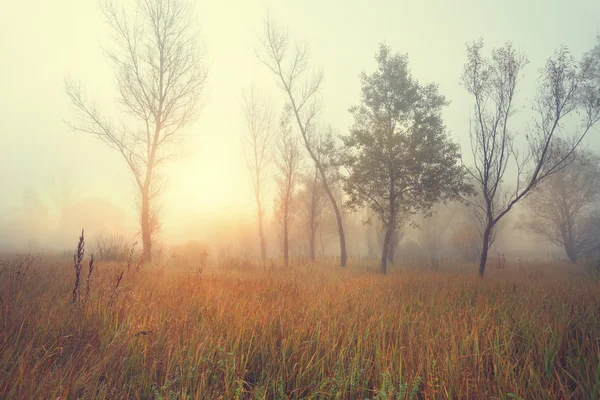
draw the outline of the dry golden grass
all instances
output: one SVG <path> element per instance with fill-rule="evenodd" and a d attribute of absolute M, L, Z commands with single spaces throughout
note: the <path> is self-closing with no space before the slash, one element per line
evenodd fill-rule
<path fill-rule="evenodd" d="M 384 277 L 354 266 L 344 270 L 325 266 L 301 267 L 287 272 L 193 272 L 146 266 L 139 272 L 127 271 L 116 293 L 112 289 L 118 265 L 97 263 L 90 296 L 80 305 L 72 304 L 73 266 L 65 262 L 37 261 L 27 273 L 18 273 L 19 266 L 4 266 L 0 276 L 1 315 L 0 324 L 0 399 L 113 398 L 283 399 L 288 398 L 338 399 L 457 398 L 485 399 L 520 398 L 528 399 L 597 398 L 600 391 L 600 287 L 580 276 L 544 272 L 543 266 L 521 270 L 515 267 L 493 272 L 483 280 L 476 278 L 474 271 L 403 272 Z"/>

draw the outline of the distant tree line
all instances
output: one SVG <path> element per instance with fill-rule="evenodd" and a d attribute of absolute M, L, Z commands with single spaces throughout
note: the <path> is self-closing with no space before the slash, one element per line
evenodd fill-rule
<path fill-rule="evenodd" d="M 579 61 L 563 45 L 541 67 L 535 99 L 528 105 L 533 112 L 530 122 L 520 127 L 515 121 L 517 95 L 528 59 L 510 43 L 487 52 L 481 39 L 467 45 L 461 84 L 472 98 L 472 110 L 465 110 L 465 128 L 470 130 L 470 148 L 464 153 L 450 138 L 441 114 L 449 102 L 434 83 L 421 84 L 410 72 L 408 57 L 381 43 L 375 55 L 377 65 L 374 71 L 360 73 L 360 102 L 349 109 L 354 121 L 348 132 L 337 136 L 321 119 L 323 74 L 312 65 L 307 46 L 292 45 L 289 35 L 268 16 L 255 52 L 286 99 L 279 112 L 255 85 L 243 92 L 241 108 L 246 127 L 243 146 L 256 205 L 257 241 L 261 262 L 266 262 L 268 245 L 265 233 L 266 198 L 270 182 L 277 182 L 273 212 L 284 262 L 288 265 L 291 226 L 299 223 L 305 233 L 309 258 L 315 261 L 317 232 L 327 211 L 334 217 L 339 241 L 339 264 L 346 267 L 348 255 L 343 212 L 366 213 L 366 222 L 378 227 L 380 242 L 380 271 L 385 274 L 407 225 L 416 226 L 415 216 L 435 217 L 440 203 L 467 203 L 479 241 L 464 247 L 477 254 L 480 276 L 484 275 L 490 248 L 501 220 L 521 201 L 531 211 L 521 227 L 563 247 L 572 261 L 598 249 L 600 234 L 598 203 L 600 192 L 598 156 L 582 148 L 582 140 L 600 121 L 600 42 Z M 76 130 L 94 135 L 121 155 L 136 183 L 144 259 L 151 261 L 152 245 L 160 228 L 158 196 L 163 189 L 160 172 L 163 165 L 180 154 L 184 128 L 196 119 L 207 72 L 193 14 L 187 3 L 180 0 L 139 0 L 134 20 L 113 2 L 104 3 L 103 10 L 113 33 L 114 44 L 106 52 L 113 66 L 123 119 L 108 119 L 75 82 L 67 79 L 66 90 L 74 110 L 74 118 L 69 124 Z M 423 239 L 435 267 L 439 243 L 451 220 L 439 220 L 434 229 L 423 230 Z"/>

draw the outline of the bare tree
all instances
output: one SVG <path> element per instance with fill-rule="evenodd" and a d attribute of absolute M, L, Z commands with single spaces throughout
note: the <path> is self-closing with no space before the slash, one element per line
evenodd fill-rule
<path fill-rule="evenodd" d="M 266 262 L 266 242 L 263 227 L 263 219 L 264 213 L 263 204 L 265 192 L 265 184 L 268 178 L 268 170 L 271 159 L 270 151 L 271 147 L 273 124 L 273 118 L 272 107 L 263 97 L 259 90 L 253 86 L 243 93 L 242 110 L 247 129 L 247 133 L 243 145 L 245 158 L 252 182 L 252 188 L 254 193 L 257 209 L 257 216 L 260 246 L 260 253 L 262 262 Z"/>
<path fill-rule="evenodd" d="M 117 90 L 124 117 L 115 122 L 104 116 L 96 105 L 89 101 L 81 87 L 70 80 L 66 80 L 66 91 L 77 119 L 69 124 L 73 129 L 93 135 L 121 154 L 133 176 L 139 195 L 140 218 L 144 259 L 150 262 L 153 233 L 159 225 L 157 210 L 153 203 L 160 190 L 155 183 L 159 170 L 165 163 L 181 153 L 182 129 L 197 118 L 199 98 L 207 75 L 203 63 L 203 51 L 197 40 L 197 26 L 192 12 L 187 3 L 179 0 L 138 0 L 136 18 L 131 20 L 122 8 L 109 1 L 103 3 L 104 15 L 113 33 L 112 37 L 113 45 L 106 53 L 114 68 Z"/>
<path fill-rule="evenodd" d="M 306 174 L 302 177 L 304 187 L 298 196 L 301 201 L 301 217 L 304 222 L 309 252 L 309 256 L 312 261 L 316 261 L 316 238 L 320 227 L 324 209 L 326 205 L 326 197 L 319 175 L 318 171 L 315 167 L 313 171 Z"/>
<path fill-rule="evenodd" d="M 345 267 L 347 259 L 346 244 L 343 225 L 342 215 L 334 195 L 328 175 L 315 150 L 316 120 L 321 110 L 318 96 L 322 81 L 322 74 L 319 72 L 306 79 L 304 77 L 310 74 L 309 65 L 309 55 L 306 47 L 297 46 L 294 50 L 290 50 L 289 39 L 287 34 L 278 29 L 268 15 L 264 23 L 264 35 L 261 41 L 262 49 L 256 53 L 259 59 L 276 77 L 279 87 L 285 92 L 302 138 L 302 142 L 319 173 L 325 191 L 330 201 L 335 214 L 340 244 L 340 265 Z"/>
<path fill-rule="evenodd" d="M 468 170 L 483 198 L 483 204 L 472 202 L 484 224 L 481 255 L 479 262 L 479 276 L 484 275 L 492 232 L 497 223 L 522 199 L 543 180 L 567 166 L 572 160 L 573 153 L 587 133 L 600 118 L 600 103 L 597 96 L 591 96 L 583 84 L 585 80 L 584 68 L 577 64 L 566 48 L 562 47 L 548 60 L 541 72 L 541 79 L 533 108 L 536 115 L 524 138 L 526 145 L 519 150 L 515 130 L 511 127 L 512 117 L 515 113 L 514 99 L 518 81 L 527 62 L 526 57 L 515 50 L 511 44 L 492 50 L 491 57 L 487 58 L 482 55 L 483 41 L 479 41 L 467 46 L 467 58 L 461 83 L 473 97 L 475 105 L 471 130 L 471 147 L 473 158 L 473 167 Z M 507 178 L 506 171 L 515 169 L 515 181 L 513 190 L 503 190 L 501 185 Z M 582 117 L 577 121 L 568 121 L 577 126 L 570 129 L 571 134 L 566 134 L 566 118 L 579 112 Z M 557 142 L 562 139 L 568 146 L 568 150 L 559 156 Z"/>
<path fill-rule="evenodd" d="M 578 151 L 576 160 L 559 172 L 550 177 L 537 187 L 525 201 L 528 213 L 518 226 L 530 232 L 537 234 L 546 240 L 563 248 L 571 262 L 575 262 L 581 257 L 600 249 L 600 157 L 588 151 Z"/>
<path fill-rule="evenodd" d="M 275 202 L 275 213 L 276 223 L 278 224 L 282 242 L 282 247 L 285 265 L 289 266 L 289 237 L 293 218 L 295 210 L 295 204 L 296 188 L 298 183 L 301 160 L 300 150 L 298 145 L 298 141 L 294 138 L 291 126 L 291 122 L 292 112 L 290 107 L 286 106 L 280 121 L 278 141 L 276 147 L 276 155 L 275 162 L 280 175 L 277 177 L 278 189 L 277 196 Z"/>
<path fill-rule="evenodd" d="M 305 227 L 309 249 L 309 253 L 311 260 L 316 261 L 316 240 L 327 205 L 327 195 L 318 168 L 314 165 L 311 171 L 303 176 L 304 190 L 299 194 L 299 198 L 303 200 L 301 209 L 302 217 L 305 222 Z M 313 144 L 314 152 L 327 177 L 327 181 L 332 185 L 336 183 L 337 174 L 335 170 L 335 160 L 333 159 L 335 151 L 335 147 L 331 128 L 328 127 L 315 132 Z"/>

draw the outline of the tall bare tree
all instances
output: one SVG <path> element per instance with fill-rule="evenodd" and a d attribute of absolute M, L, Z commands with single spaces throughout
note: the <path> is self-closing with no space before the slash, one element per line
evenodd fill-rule
<path fill-rule="evenodd" d="M 116 120 L 106 117 L 95 104 L 89 100 L 80 86 L 70 80 L 66 80 L 66 91 L 76 115 L 75 120 L 69 123 L 73 129 L 94 135 L 122 156 L 134 178 L 139 195 L 140 219 L 144 259 L 150 262 L 153 234 L 158 226 L 158 216 L 155 201 L 160 189 L 156 182 L 159 170 L 165 163 L 181 153 L 180 143 L 184 137 L 182 130 L 197 117 L 199 99 L 207 73 L 203 63 L 204 52 L 197 39 L 197 26 L 192 8 L 183 0 L 138 0 L 135 18 L 130 18 L 122 8 L 109 1 L 103 3 L 104 16 L 112 31 L 112 46 L 105 52 L 115 71 L 116 87 L 124 117 Z"/>
<path fill-rule="evenodd" d="M 462 84 L 474 99 L 474 112 L 471 127 L 471 147 L 473 158 L 473 165 L 469 172 L 483 198 L 483 204 L 471 201 L 483 223 L 482 248 L 479 263 L 479 275 L 484 276 L 491 236 L 496 225 L 512 208 L 543 180 L 567 166 L 573 160 L 573 153 L 587 133 L 600 119 L 600 100 L 586 88 L 586 68 L 575 62 L 566 48 L 562 47 L 549 59 L 541 70 L 542 74 L 533 108 L 536 115 L 525 136 L 523 148 L 518 148 L 515 129 L 511 127 L 512 118 L 515 113 L 515 96 L 517 85 L 527 60 L 524 55 L 516 51 L 510 43 L 501 48 L 493 49 L 490 58 L 483 55 L 483 40 L 467 45 L 467 61 L 464 68 Z M 507 179 L 506 172 L 515 170 L 515 181 L 513 190 L 505 190 L 500 186 Z M 559 154 L 558 141 L 567 144 L 567 151 Z M 568 116 L 581 115 L 578 121 L 566 121 Z"/>
<path fill-rule="evenodd" d="M 301 203 L 300 205 L 301 209 L 300 211 L 302 220 L 303 220 L 308 244 L 309 256 L 312 261 L 316 261 L 316 238 L 320 227 L 326 200 L 325 193 L 319 177 L 318 170 L 314 167 L 312 171 L 302 176 L 303 188 L 298 196 Z"/>
<path fill-rule="evenodd" d="M 268 15 L 264 23 L 264 35 L 261 40 L 261 48 L 257 52 L 258 59 L 276 76 L 278 86 L 285 92 L 302 138 L 302 142 L 320 175 L 323 186 L 332 206 L 336 219 L 340 245 L 340 265 L 345 267 L 347 259 L 346 243 L 341 212 L 333 192 L 326 168 L 321 163 L 315 149 L 318 132 L 316 128 L 316 120 L 321 110 L 321 106 L 319 102 L 319 92 L 322 82 L 322 75 L 319 71 L 311 73 L 309 66 L 310 58 L 307 48 L 298 46 L 294 49 L 290 49 L 288 34 L 277 28 Z"/>
<path fill-rule="evenodd" d="M 297 140 L 293 134 L 291 125 L 292 111 L 290 107 L 286 105 L 280 121 L 279 130 L 279 137 L 276 146 L 276 156 L 275 161 L 279 174 L 277 178 L 278 188 L 277 196 L 275 202 L 275 216 L 282 242 L 282 248 L 284 259 L 284 265 L 289 266 L 289 237 L 291 226 L 295 211 L 295 198 L 301 164 L 301 155 Z"/>
<path fill-rule="evenodd" d="M 298 198 L 302 200 L 301 207 L 302 218 L 305 222 L 305 227 L 309 249 L 309 255 L 312 261 L 316 261 L 316 240 L 327 205 L 328 200 L 319 170 L 314 164 L 311 171 L 303 176 L 304 187 Z M 324 129 L 320 129 L 318 133 L 314 135 L 314 153 L 327 176 L 327 180 L 332 184 L 336 182 L 337 174 L 335 170 L 335 148 L 332 131 L 330 127 Z"/>
<path fill-rule="evenodd" d="M 600 249 L 600 157 L 589 151 L 578 151 L 574 162 L 550 177 L 537 187 L 525 201 L 525 205 L 528 212 L 519 226 L 528 231 L 536 234 L 548 241 L 562 247 L 571 262 L 575 262 L 581 257 Z"/>
<path fill-rule="evenodd" d="M 271 147 L 273 124 L 273 114 L 271 105 L 266 101 L 259 90 L 253 86 L 243 93 L 242 110 L 247 129 L 243 146 L 246 162 L 250 175 L 257 208 L 257 217 L 259 236 L 260 253 L 262 262 L 266 262 L 266 241 L 263 228 L 265 184 L 268 178 L 268 174 L 269 164 L 271 160 Z"/>

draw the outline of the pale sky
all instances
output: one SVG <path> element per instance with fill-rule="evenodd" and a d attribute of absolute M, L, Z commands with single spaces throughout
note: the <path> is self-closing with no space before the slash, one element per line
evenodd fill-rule
<path fill-rule="evenodd" d="M 408 54 L 412 73 L 422 82 L 438 82 L 441 92 L 452 102 L 445 112 L 445 122 L 454 139 L 465 147 L 468 139 L 469 98 L 459 81 L 465 57 L 465 43 L 483 37 L 488 48 L 511 41 L 530 58 L 520 98 L 524 105 L 533 91 L 537 70 L 560 44 L 568 45 L 575 57 L 590 49 L 600 28 L 600 0 L 415 1 L 356 1 L 296 0 L 282 1 L 239 0 L 235 1 L 196 1 L 196 7 L 210 71 L 199 121 L 187 129 L 186 149 L 192 154 L 170 166 L 166 172 L 170 184 L 163 198 L 166 235 L 177 236 L 185 224 L 200 223 L 205 215 L 252 215 L 254 205 L 239 141 L 245 130 L 240 114 L 239 100 L 242 88 L 253 82 L 271 96 L 279 107 L 283 104 L 272 77 L 256 59 L 254 50 L 267 8 L 279 25 L 287 26 L 291 37 L 310 46 L 313 65 L 324 71 L 323 100 L 325 107 L 322 122 L 333 126 L 336 132 L 345 134 L 352 122 L 348 108 L 357 103 L 359 91 L 358 75 L 362 70 L 371 71 L 375 64 L 373 58 L 379 43 L 385 41 L 393 50 Z M 24 189 L 31 187 L 44 194 L 50 180 L 67 176 L 85 195 L 105 198 L 129 212 L 131 225 L 137 223 L 130 174 L 118 155 L 90 136 L 70 131 L 63 121 L 71 117 L 62 81 L 67 74 L 84 86 L 89 96 L 102 105 L 113 104 L 116 98 L 112 72 L 101 50 L 101 44 L 108 44 L 108 31 L 103 21 L 98 2 L 93 0 L 5 0 L 0 10 L 0 214 L 20 204 Z M 600 137 L 591 137 L 587 144 L 600 151 Z"/>

